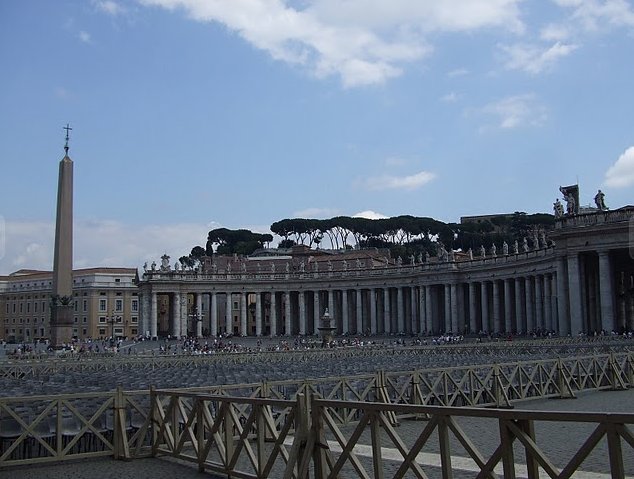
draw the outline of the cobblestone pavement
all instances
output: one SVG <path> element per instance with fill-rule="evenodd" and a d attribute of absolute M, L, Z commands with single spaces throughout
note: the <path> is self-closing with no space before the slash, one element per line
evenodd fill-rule
<path fill-rule="evenodd" d="M 117 461 L 109 459 L 70 462 L 52 465 L 12 468 L 0 470 L 0 479 L 37 479 L 44 478 L 85 479 L 103 479 L 150 478 L 155 479 L 172 478 L 187 479 L 191 478 L 218 477 L 207 473 L 199 473 L 195 467 L 162 457 L 161 459 L 140 459 L 129 461 Z M 573 400 L 539 400 L 517 404 L 516 409 L 547 411 L 621 412 L 634 413 L 634 390 L 586 393 Z M 538 443 L 557 466 L 561 467 L 587 437 L 590 428 L 577 424 L 557 423 L 540 423 L 536 425 L 536 434 Z M 491 452 L 498 442 L 498 427 L 494 420 L 468 420 L 460 422 L 461 427 L 483 453 Z M 583 473 L 576 473 L 573 477 L 581 479 L 606 479 L 610 477 L 605 438 L 603 448 L 592 454 L 582 465 Z M 464 458 L 466 454 L 453 439 L 452 444 L 452 460 L 455 468 L 454 477 L 458 479 L 474 477 L 475 472 Z M 440 471 L 437 466 L 438 454 L 437 442 L 431 440 L 424 450 L 426 454 L 422 459 L 427 465 L 424 469 L 430 478 L 440 477 Z M 424 426 L 425 421 L 402 421 L 397 431 L 406 443 L 410 444 Z M 385 477 L 393 477 L 400 463 L 390 459 L 394 445 L 385 443 L 384 463 Z M 622 442 L 623 455 L 626 469 L 626 477 L 634 477 L 634 453 L 627 443 Z M 371 471 L 371 457 L 362 451 L 359 457 L 366 468 Z M 523 459 L 520 448 L 516 448 L 516 463 L 522 463 Z M 341 477 L 357 477 L 349 472 L 344 472 Z M 277 477 L 279 470 L 270 476 Z M 370 444 L 366 439 L 360 444 Z M 411 474 L 405 477 L 415 477 Z"/>

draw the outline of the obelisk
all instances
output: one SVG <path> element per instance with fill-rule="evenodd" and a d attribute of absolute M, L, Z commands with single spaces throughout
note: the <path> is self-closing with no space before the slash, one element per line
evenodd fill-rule
<path fill-rule="evenodd" d="M 73 315 L 74 311 L 72 291 L 73 233 L 73 163 L 68 154 L 68 148 L 69 133 L 71 129 L 67 123 L 66 129 L 65 157 L 60 161 L 59 170 L 56 224 L 51 307 L 50 335 L 53 348 L 58 349 L 71 342 L 73 329 Z"/>

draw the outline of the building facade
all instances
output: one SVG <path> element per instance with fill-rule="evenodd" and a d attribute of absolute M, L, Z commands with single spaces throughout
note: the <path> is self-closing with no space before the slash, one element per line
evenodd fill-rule
<path fill-rule="evenodd" d="M 140 304 L 136 282 L 138 278 L 137 270 L 132 268 L 88 268 L 73 271 L 72 289 L 73 303 L 73 321 L 72 336 L 77 339 L 100 339 L 112 337 L 136 337 L 139 333 Z M 8 276 L 0 277 L 0 339 L 13 342 L 30 342 L 42 339 L 50 339 L 50 304 L 52 291 L 53 273 L 48 271 L 20 270 Z"/>
<path fill-rule="evenodd" d="M 558 218 L 547 242 L 536 238 L 509 253 L 508 247 L 479 256 L 451 254 L 436 258 L 389 259 L 376 252 L 353 251 L 329 255 L 315 251 L 276 257 L 239 258 L 213 257 L 197 271 L 184 271 L 170 266 L 164 257 L 160 267 L 146 268 L 139 285 L 141 331 L 148 336 L 212 335 L 235 334 L 245 336 L 316 335 L 320 318 L 327 308 L 335 319 L 338 334 L 391 334 L 486 333 L 513 334 L 542 331 L 565 335 L 634 330 L 634 206 L 611 211 L 600 211 Z"/>

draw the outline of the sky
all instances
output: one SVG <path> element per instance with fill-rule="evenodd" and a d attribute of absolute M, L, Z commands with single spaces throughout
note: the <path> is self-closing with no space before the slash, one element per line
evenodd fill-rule
<path fill-rule="evenodd" d="M 560 185 L 579 184 L 581 205 L 591 204 L 599 187 L 609 208 L 634 204 L 634 2 L 625 0 L 60 0 L 0 0 L 0 149 L 2 186 L 0 190 L 0 276 L 21 269 L 52 269 L 58 164 L 64 154 L 64 125 L 72 126 L 69 155 L 74 161 L 74 267 L 116 266 L 138 267 L 166 253 L 175 259 L 203 244 L 212 227 L 245 228 L 264 233 L 274 221 L 293 217 L 328 218 L 339 215 L 375 217 L 404 215 L 425 216 L 456 223 L 462 215 L 551 212 Z"/>

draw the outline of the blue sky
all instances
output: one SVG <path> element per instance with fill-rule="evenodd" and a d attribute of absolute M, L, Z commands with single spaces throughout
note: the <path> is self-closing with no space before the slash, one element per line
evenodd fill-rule
<path fill-rule="evenodd" d="M 634 47 L 634 4 L 624 0 L 389 0 L 1 0 L 0 5 L 0 57 L 4 73 L 0 78 L 0 149 L 3 183 L 0 193 L 0 275 L 22 268 L 51 268 L 58 162 L 63 155 L 64 124 L 71 123 L 70 155 L 75 163 L 75 267 L 107 265 L 136 267 L 164 253 L 177 258 L 205 240 L 208 229 L 221 226 L 266 231 L 272 222 L 289 217 L 371 216 L 408 214 L 458 222 L 461 215 L 513 212 L 551 212 L 560 186 L 580 182 L 582 204 L 589 204 L 600 187 L 610 208 L 633 204 L 634 166 Z"/>

